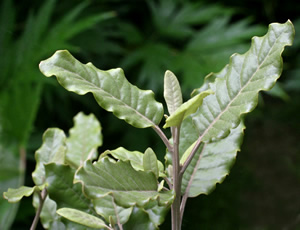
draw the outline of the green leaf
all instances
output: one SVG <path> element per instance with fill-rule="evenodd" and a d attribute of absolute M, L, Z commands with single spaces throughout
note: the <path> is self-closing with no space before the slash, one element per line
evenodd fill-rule
<path fill-rule="evenodd" d="M 168 71 L 165 72 L 164 81 L 164 97 L 168 108 L 169 114 L 172 114 L 181 106 L 183 102 L 181 90 L 180 85 L 176 77 L 172 72 L 168 70 Z"/>
<path fill-rule="evenodd" d="M 225 138 L 216 142 L 208 143 L 202 145 L 199 149 L 185 172 L 183 176 L 182 185 L 181 189 L 183 193 L 188 193 L 188 197 L 195 197 L 201 194 L 209 194 L 215 187 L 217 183 L 221 183 L 229 173 L 229 171 L 235 160 L 237 153 L 240 149 L 243 137 L 243 132 L 245 128 L 244 124 L 242 122 L 239 126 L 231 130 L 230 134 Z"/>
<path fill-rule="evenodd" d="M 35 189 L 35 187 L 21 186 L 21 187 L 17 189 L 13 189 L 9 188 L 8 191 L 3 193 L 3 197 L 9 201 L 9 202 L 14 203 L 18 202 L 25 196 L 29 197 L 30 196 L 31 196 Z"/>
<path fill-rule="evenodd" d="M 117 117 L 138 128 L 143 128 L 155 126 L 161 121 L 163 114 L 163 108 L 162 104 L 155 101 L 153 92 L 149 90 L 141 90 L 129 83 L 125 77 L 122 69 L 112 69 L 107 71 L 103 71 L 98 69 L 90 63 L 84 65 L 74 58 L 67 50 L 63 51 L 58 51 L 50 58 L 40 63 L 40 69 L 43 74 L 48 77 L 55 75 L 60 84 L 68 90 L 81 95 L 91 92 L 94 96 L 99 105 L 108 111 L 111 111 Z"/>
<path fill-rule="evenodd" d="M 201 92 L 204 88 L 209 88 L 215 92 L 215 94 L 207 96 L 204 100 L 202 105 L 195 114 L 192 115 L 193 120 L 200 134 L 200 137 L 203 142 L 210 142 L 227 136 L 232 128 L 236 127 L 240 122 L 241 116 L 246 113 L 252 111 L 257 104 L 258 92 L 262 90 L 268 90 L 272 88 L 282 72 L 282 60 L 281 55 L 285 46 L 291 45 L 294 35 L 294 30 L 292 22 L 288 21 L 284 24 L 279 24 L 275 23 L 270 25 L 268 33 L 262 37 L 254 37 L 249 51 L 242 55 L 236 54 L 231 57 L 230 62 L 219 74 L 213 74 L 208 77 L 208 81 L 213 82 L 209 84 L 205 83 L 203 88 L 196 92 Z"/>
<path fill-rule="evenodd" d="M 110 194 L 114 197 L 116 204 L 125 207 L 135 206 L 136 205 L 140 207 L 151 204 L 157 204 L 167 206 L 171 204 L 174 197 L 172 191 L 164 192 L 157 192 L 158 186 L 157 181 L 153 173 L 149 173 L 141 171 L 136 171 L 129 162 L 119 161 L 115 163 L 108 161 L 110 160 L 106 157 L 94 163 L 87 161 L 82 168 L 79 169 L 75 176 L 74 182 L 82 182 L 84 194 L 91 199 L 95 199 L 103 197 Z"/>
<path fill-rule="evenodd" d="M 202 92 L 197 95 L 181 105 L 173 114 L 166 119 L 166 124 L 162 127 L 165 128 L 173 126 L 177 126 L 180 125 L 182 121 L 190 115 L 196 112 L 199 107 L 200 105 L 201 107 L 204 98 L 213 93 L 213 91 L 209 90 Z"/>
<path fill-rule="evenodd" d="M 62 208 L 58 210 L 57 209 L 57 213 L 62 216 L 70 220 L 80 224 L 84 225 L 88 227 L 95 228 L 103 228 L 110 229 L 104 222 L 103 220 L 94 216 L 78 210 L 69 208 Z"/>
<path fill-rule="evenodd" d="M 154 152 L 151 148 L 147 148 L 143 156 L 143 167 L 145 172 L 152 172 L 156 177 L 157 179 L 159 176 L 159 171 L 157 158 Z"/>
<path fill-rule="evenodd" d="M 73 184 L 73 178 L 76 170 L 67 165 L 62 165 L 54 163 L 49 164 L 45 165 L 46 177 L 46 181 L 48 185 L 47 189 L 49 194 L 49 197 L 56 202 L 58 208 L 64 207 L 68 207 L 73 208 L 92 213 L 95 213 L 93 209 L 91 209 L 92 204 L 90 200 L 86 198 L 82 192 L 82 186 L 79 184 Z"/>
<path fill-rule="evenodd" d="M 155 206 L 148 209 L 144 208 L 140 208 L 134 207 L 132 213 L 128 222 L 124 224 L 124 229 L 145 229 L 149 230 L 154 229 L 159 229 L 159 225 L 160 225 L 164 222 L 166 215 L 169 210 L 169 207 L 159 206 Z"/>
<path fill-rule="evenodd" d="M 43 143 L 41 147 L 35 152 L 36 166 L 35 170 L 32 174 L 32 177 L 36 185 L 42 185 L 45 181 L 45 169 L 44 164 L 50 163 L 53 162 L 60 163 L 60 164 L 64 163 L 65 155 L 66 151 L 66 147 L 65 143 L 66 139 L 65 135 L 63 131 L 57 128 L 50 128 L 45 131 L 45 132 L 43 136 Z"/>
<path fill-rule="evenodd" d="M 71 208 L 79 210 L 92 215 L 96 216 L 97 214 L 93 208 L 93 204 L 92 201 L 85 197 L 82 191 L 82 186 L 79 184 L 74 184 L 73 181 L 75 170 L 68 165 L 63 165 L 55 163 L 50 163 L 45 165 L 46 178 L 48 195 L 47 202 L 44 203 L 42 213 L 42 222 L 44 227 L 51 226 L 51 229 L 56 229 L 55 225 L 56 226 L 65 226 L 61 229 L 73 229 L 80 230 L 87 229 L 73 222 L 68 221 L 59 217 L 56 213 L 56 209 L 63 208 Z"/>
<path fill-rule="evenodd" d="M 138 171 L 138 170 L 143 171 L 143 153 L 142 153 L 138 151 L 130 151 L 122 147 L 120 147 L 114 150 L 108 150 L 101 154 L 100 157 L 101 158 L 108 157 L 106 156 L 110 155 L 114 158 L 123 161 L 130 161 L 131 165 L 134 169 Z"/>
<path fill-rule="evenodd" d="M 61 222 L 61 217 L 57 214 L 56 213 L 57 207 L 56 202 L 50 199 L 49 196 L 46 196 L 46 198 L 43 204 L 43 207 L 40 216 L 40 220 L 42 224 L 45 229 L 56 229 L 63 230 L 65 229 L 65 225 Z M 40 202 L 39 198 L 36 193 L 35 195 L 34 193 L 33 200 L 33 205 L 37 211 Z"/>
<path fill-rule="evenodd" d="M 126 161 L 130 161 L 131 164 L 134 169 L 137 170 L 144 171 L 143 159 L 144 155 L 144 154 L 138 151 L 130 151 L 122 147 L 120 147 L 114 150 L 109 150 L 100 155 L 101 158 L 106 157 L 104 156 L 110 155 L 119 160 Z M 162 163 L 158 160 L 157 161 L 159 171 L 159 175 L 160 177 L 164 177 L 165 176 L 164 171 L 164 167 Z"/>
<path fill-rule="evenodd" d="M 158 229 L 155 224 L 151 221 L 149 214 L 143 209 L 135 207 L 134 208 L 132 214 L 130 217 L 129 221 L 124 225 L 124 229 L 129 229 L 127 230 L 136 229 L 141 229 L 154 230 Z"/>
<path fill-rule="evenodd" d="M 102 216 L 107 222 L 111 222 L 112 219 L 114 223 L 119 223 L 123 224 L 127 222 L 132 212 L 132 207 L 126 208 L 124 208 L 116 204 L 112 196 L 108 195 L 98 199 L 94 199 L 93 201 L 94 207 L 97 213 L 98 214 Z"/>
<path fill-rule="evenodd" d="M 151 222 L 157 227 L 163 223 L 167 214 L 169 210 L 169 207 L 159 206 L 155 206 L 149 209 L 144 209 L 144 210 L 148 215 Z"/>
<path fill-rule="evenodd" d="M 66 230 L 70 229 L 75 230 L 88 230 L 91 229 L 83 226 L 84 225 L 77 224 L 66 219 L 62 217 L 56 213 L 57 209 L 57 205 L 55 201 L 51 199 L 47 196 L 43 204 L 43 206 L 40 217 L 40 220 L 44 228 L 44 229 L 55 230 Z M 34 194 L 33 198 L 33 204 L 36 209 L 38 208 L 39 204 L 39 199 L 37 195 L 38 194 Z"/>
<path fill-rule="evenodd" d="M 97 156 L 97 148 L 102 145 L 102 141 L 101 128 L 100 124 L 94 115 L 85 115 L 82 113 L 78 113 L 74 118 L 74 122 L 75 124 L 73 128 L 69 130 L 70 135 L 67 139 L 66 143 L 67 145 L 66 162 L 72 166 L 77 169 L 85 161 L 89 159 L 95 159 Z"/>

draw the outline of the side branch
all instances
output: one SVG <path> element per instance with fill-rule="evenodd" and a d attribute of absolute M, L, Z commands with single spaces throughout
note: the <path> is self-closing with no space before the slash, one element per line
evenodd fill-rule
<path fill-rule="evenodd" d="M 180 171 L 180 175 L 183 175 L 185 171 L 189 165 L 199 148 L 201 144 L 202 136 L 200 136 L 197 141 L 191 152 L 186 160 L 182 166 L 182 167 Z"/>
<path fill-rule="evenodd" d="M 152 127 L 154 130 L 159 136 L 164 143 L 170 153 L 174 152 L 173 151 L 173 148 L 168 139 L 162 131 L 159 126 L 155 125 L 156 126 L 152 126 Z"/>

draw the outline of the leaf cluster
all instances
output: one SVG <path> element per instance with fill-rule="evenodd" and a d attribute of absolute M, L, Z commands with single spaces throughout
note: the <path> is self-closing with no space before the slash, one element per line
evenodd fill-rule
<path fill-rule="evenodd" d="M 174 224 L 173 229 L 180 229 L 187 198 L 210 193 L 218 183 L 222 182 L 228 173 L 240 148 L 245 127 L 243 123 L 244 114 L 251 112 L 256 106 L 259 91 L 272 89 L 282 70 L 282 61 L 281 57 L 284 47 L 292 44 L 294 30 L 292 23 L 288 21 L 284 24 L 271 24 L 268 33 L 263 37 L 254 37 L 249 51 L 242 55 L 234 54 L 221 72 L 208 74 L 201 88 L 194 90 L 189 100 L 183 103 L 181 87 L 175 75 L 170 71 L 165 72 L 164 87 L 164 95 L 169 115 L 165 115 L 166 121 L 162 128 L 170 128 L 172 137 L 168 138 L 160 127 L 164 112 L 163 105 L 155 100 L 153 91 L 142 90 L 130 83 L 125 77 L 123 70 L 119 68 L 106 71 L 100 70 L 90 63 L 83 64 L 77 60 L 66 50 L 57 51 L 52 57 L 40 63 L 40 70 L 47 78 L 55 75 L 58 81 L 65 89 L 80 95 L 91 93 L 102 108 L 112 113 L 118 118 L 137 128 L 152 128 L 161 139 L 167 149 L 165 166 L 159 161 L 151 148 L 147 148 L 144 153 L 118 148 L 114 150 L 107 150 L 98 157 L 97 148 L 102 145 L 101 126 L 93 115 L 87 116 L 80 113 L 75 117 L 75 125 L 69 132 L 68 138 L 61 129 L 54 128 L 49 129 L 44 133 L 42 147 L 36 151 L 36 168 L 32 175 L 35 186 L 8 190 L 3 196 L 11 202 L 17 202 L 24 196 L 34 195 L 34 204 L 45 228 L 56 229 L 83 229 L 82 225 L 91 228 L 118 229 L 132 229 L 138 226 L 143 226 L 147 229 L 156 229 L 164 220 L 166 213 L 171 206 Z M 200 10 L 199 14 L 192 13 L 199 5 L 192 3 L 185 5 L 184 9 L 178 10 L 171 1 L 147 1 L 152 11 L 155 25 L 164 39 L 171 37 L 178 41 L 187 41 L 195 32 L 197 23 L 205 22 L 208 16 Z M 203 51 L 196 36 L 183 51 L 188 51 L 186 58 L 196 50 L 197 57 Z M 162 22 L 154 18 L 175 19 L 165 31 Z M 156 48 L 148 42 L 147 57 L 154 58 L 150 51 Z M 210 7 L 203 12 L 218 13 L 218 8 Z M 233 29 L 229 35 L 236 35 L 239 42 L 243 35 L 235 34 Z M 157 50 L 169 51 L 160 46 Z"/>
<path fill-rule="evenodd" d="M 165 72 L 164 87 L 164 95 L 169 113 L 166 117 L 164 128 L 170 128 L 172 136 L 169 140 L 159 126 L 163 117 L 163 105 L 155 100 L 153 92 L 149 90 L 142 90 L 129 83 L 121 69 L 99 70 L 92 63 L 83 64 L 77 60 L 66 50 L 57 51 L 52 57 L 40 63 L 40 70 L 47 78 L 55 75 L 59 83 L 69 91 L 82 95 L 91 92 L 100 106 L 136 128 L 153 128 L 167 148 L 165 168 L 157 158 L 153 150 L 149 147 L 144 154 L 136 151 L 131 152 L 123 148 L 105 152 L 97 158 L 96 150 L 102 144 L 100 126 L 93 116 L 87 117 L 79 113 L 75 118 L 75 127 L 70 130 L 70 137 L 66 138 L 60 129 L 50 129 L 45 132 L 42 146 L 36 153 L 36 168 L 32 175 L 36 186 L 32 188 L 23 187 L 4 193 L 4 197 L 10 201 L 14 202 L 37 191 L 40 197 L 39 202 L 35 201 L 34 205 L 41 211 L 41 219 L 45 227 L 53 228 L 58 225 L 67 227 L 74 224 L 63 219 L 57 215 L 89 227 L 112 229 L 132 226 L 130 219 L 136 219 L 136 213 L 143 213 L 148 217 L 144 224 L 150 224 L 148 229 L 157 228 L 164 219 L 164 215 L 171 205 L 173 229 L 180 229 L 186 201 L 190 197 L 211 193 L 217 183 L 221 183 L 229 172 L 241 144 L 245 127 L 242 119 L 245 114 L 251 112 L 256 105 L 259 91 L 272 89 L 282 70 L 282 54 L 284 47 L 292 44 L 294 32 L 292 22 L 288 21 L 284 24 L 273 23 L 264 37 L 253 37 L 250 50 L 243 55 L 234 54 L 221 72 L 209 74 L 201 88 L 193 90 L 191 99 L 183 103 L 181 88 L 176 76 L 170 71 Z M 51 214 L 43 214 L 43 210 L 48 209 L 50 204 L 52 208 Z M 40 190 L 45 191 L 49 196 L 43 196 Z"/>
<path fill-rule="evenodd" d="M 36 186 L 32 187 L 23 186 L 18 189 L 8 189 L 3 196 L 10 202 L 17 202 L 25 196 L 34 195 L 33 205 L 37 208 L 42 207 L 40 215 L 43 226 L 48 229 L 83 229 L 82 224 L 90 228 L 97 228 L 114 229 L 118 225 L 127 229 L 131 229 L 136 224 L 130 218 L 132 213 L 143 219 L 144 223 L 150 226 L 146 229 L 156 229 L 158 225 L 162 223 L 163 218 L 174 197 L 172 191 L 162 191 L 162 186 L 158 182 L 158 178 L 164 176 L 162 163 L 158 161 L 154 152 L 149 148 L 143 153 L 135 151 L 131 152 L 123 148 L 104 152 L 98 159 L 97 148 L 102 145 L 102 137 L 100 124 L 93 115 L 87 116 L 80 112 L 74 119 L 74 127 L 70 129 L 68 138 L 59 128 L 50 128 L 43 134 L 43 145 L 35 152 L 36 166 L 32 176 Z M 76 223 L 69 222 L 64 217 Z M 43 192 L 47 195 L 42 196 Z"/>

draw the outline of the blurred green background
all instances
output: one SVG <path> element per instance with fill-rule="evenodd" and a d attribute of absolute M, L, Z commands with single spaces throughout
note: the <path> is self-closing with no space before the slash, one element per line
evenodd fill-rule
<path fill-rule="evenodd" d="M 95 114 L 103 125 L 104 143 L 99 152 L 122 146 L 130 150 L 144 151 L 150 145 L 162 161 L 165 150 L 162 143 L 152 130 L 135 129 L 102 110 L 90 95 L 80 96 L 68 92 L 58 85 L 54 78 L 46 78 L 37 70 L 40 61 L 51 56 L 58 49 L 69 49 L 76 58 L 85 63 L 91 62 L 100 69 L 123 68 L 129 81 L 140 88 L 154 90 L 157 100 L 163 102 L 162 89 L 164 72 L 168 69 L 175 73 L 181 83 L 184 96 L 187 100 L 193 88 L 200 87 L 206 74 L 220 71 L 228 62 L 230 55 L 236 52 L 243 53 L 250 47 L 251 37 L 255 35 L 261 36 L 266 33 L 268 24 L 275 22 L 283 23 L 289 18 L 294 24 L 297 33 L 293 46 L 286 49 L 283 55 L 284 63 L 283 74 L 275 88 L 270 92 L 261 94 L 258 107 L 246 119 L 246 129 L 244 143 L 230 174 L 222 185 L 218 185 L 215 191 L 209 196 L 204 195 L 188 200 L 182 229 L 221 230 L 241 229 L 246 230 L 285 230 L 300 229 L 300 69 L 300 37 L 298 33 L 300 29 L 300 3 L 290 0 L 282 2 L 278 0 L 247 0 L 243 1 L 223 0 L 216 1 L 200 0 L 130 0 L 97 0 L 83 1 L 27 0 L 21 1 L 1 0 L 0 7 L 0 192 L 6 191 L 8 187 L 17 187 L 22 184 L 32 186 L 31 174 L 35 167 L 34 152 L 41 144 L 42 134 L 48 127 L 58 127 L 67 131 L 73 124 L 72 118 L 80 111 Z M 35 213 L 30 198 L 23 199 L 20 205 L 11 205 L 0 197 L 0 229 L 29 229 Z M 169 216 L 160 229 L 171 229 Z"/>

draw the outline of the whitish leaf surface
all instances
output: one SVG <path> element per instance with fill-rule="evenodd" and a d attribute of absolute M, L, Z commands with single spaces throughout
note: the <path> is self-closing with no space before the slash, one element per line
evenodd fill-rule
<path fill-rule="evenodd" d="M 108 195 L 104 197 L 101 197 L 103 198 L 93 200 L 93 202 L 96 212 L 103 217 L 108 222 L 112 221 L 109 219 L 112 218 L 114 223 L 119 223 L 123 224 L 127 222 L 132 212 L 132 207 L 126 208 L 120 206 L 116 204 L 112 196 Z"/>
<path fill-rule="evenodd" d="M 249 51 L 242 55 L 236 54 L 231 57 L 229 65 L 224 68 L 220 73 L 211 75 L 208 79 L 211 83 L 206 86 L 216 93 L 208 96 L 204 100 L 202 105 L 196 113 L 192 115 L 193 120 L 200 133 L 203 142 L 207 142 L 221 138 L 229 134 L 231 128 L 235 127 L 240 123 L 240 119 L 242 115 L 253 110 L 257 104 L 258 92 L 262 90 L 268 90 L 272 88 L 282 72 L 282 60 L 281 55 L 285 46 L 291 45 L 294 37 L 294 30 L 292 22 L 288 21 L 284 24 L 277 24 L 279 23 L 270 24 L 268 32 L 264 37 L 253 37 L 251 47 Z"/>
<path fill-rule="evenodd" d="M 47 78 L 55 74 L 59 83 L 68 90 L 81 95 L 91 92 L 94 96 L 99 105 L 108 111 L 112 112 L 117 117 L 124 120 L 135 127 L 142 128 L 151 127 L 158 124 L 161 120 L 163 115 L 163 108 L 162 104 L 155 101 L 153 92 L 149 90 L 141 90 L 129 83 L 125 77 L 122 69 L 113 69 L 106 71 L 100 70 L 90 63 L 84 65 L 77 60 L 67 51 L 57 51 L 52 57 L 40 63 L 40 70 Z"/>
<path fill-rule="evenodd" d="M 164 80 L 164 97 L 168 108 L 169 114 L 173 114 L 179 107 L 183 102 L 181 90 L 180 85 L 175 75 L 170 71 L 166 71 L 165 73 Z"/>
<path fill-rule="evenodd" d="M 200 105 L 201 107 L 204 98 L 209 95 L 213 93 L 211 90 L 209 90 L 200 93 L 190 99 L 186 102 L 181 105 L 173 114 L 166 119 L 166 123 L 163 127 L 165 128 L 173 126 L 177 126 L 181 124 L 182 121 L 190 115 L 196 112 L 199 107 Z"/>
<path fill-rule="evenodd" d="M 193 197 L 197 196 L 201 194 L 209 194 L 215 187 L 216 183 L 221 183 L 229 173 L 231 167 L 235 160 L 237 153 L 240 149 L 240 147 L 243 137 L 244 126 L 242 122 L 239 126 L 231 130 L 230 134 L 225 138 L 216 142 L 208 143 L 201 146 L 188 167 L 184 174 L 182 182 L 182 193 L 187 192 L 189 197 Z"/>
<path fill-rule="evenodd" d="M 95 228 L 104 228 L 109 229 L 109 228 L 104 222 L 104 221 L 99 218 L 78 210 L 69 208 L 62 208 L 58 210 L 57 209 L 57 213 L 67 219 L 80 224 L 84 225 L 88 227 Z"/>
<path fill-rule="evenodd" d="M 83 162 L 89 159 L 95 159 L 97 156 L 97 149 L 102 143 L 101 126 L 99 122 L 94 115 L 90 114 L 91 115 L 85 115 L 80 112 L 74 118 L 74 127 L 70 129 L 69 134 L 70 135 L 67 139 L 66 143 L 67 145 L 66 162 L 72 166 L 77 169 Z"/>
<path fill-rule="evenodd" d="M 36 162 L 36 166 L 35 170 L 32 174 L 33 179 L 36 185 L 42 185 L 45 181 L 45 171 L 44 164 L 50 163 L 53 162 L 60 163 L 64 163 L 66 150 L 66 146 L 65 141 L 66 141 L 66 137 L 63 131 L 57 128 L 50 128 L 45 131 L 45 132 L 43 136 L 43 143 L 41 147 L 36 151 L 35 156 Z"/>
<path fill-rule="evenodd" d="M 157 158 L 154 152 L 151 148 L 147 148 L 143 156 L 143 163 L 144 171 L 148 171 L 153 173 L 156 177 L 157 179 L 159 175 L 159 171 Z"/>
<path fill-rule="evenodd" d="M 87 161 L 82 168 L 81 167 L 75 176 L 75 182 L 81 182 L 83 186 L 83 190 L 86 196 L 92 199 L 100 198 L 110 194 L 114 197 L 116 204 L 124 207 L 128 207 L 136 205 L 142 207 L 150 203 L 168 206 L 171 203 L 174 197 L 173 196 L 172 191 L 164 192 L 157 192 L 158 187 L 156 178 L 153 173 L 149 173 L 141 171 L 136 171 L 129 162 L 119 161 L 115 163 L 111 162 L 106 158 L 101 158 L 98 162 L 94 163 Z"/>
<path fill-rule="evenodd" d="M 138 151 L 130 151 L 122 147 L 119 147 L 118 149 L 112 150 L 107 151 L 100 155 L 100 157 L 104 157 L 108 155 L 110 155 L 119 160 L 126 161 L 130 161 L 131 164 L 134 169 L 137 170 L 144 171 L 143 159 L 144 155 L 144 154 Z M 157 159 L 157 163 L 159 171 L 159 175 L 160 177 L 164 177 L 164 167 L 162 163 L 158 160 Z"/>

